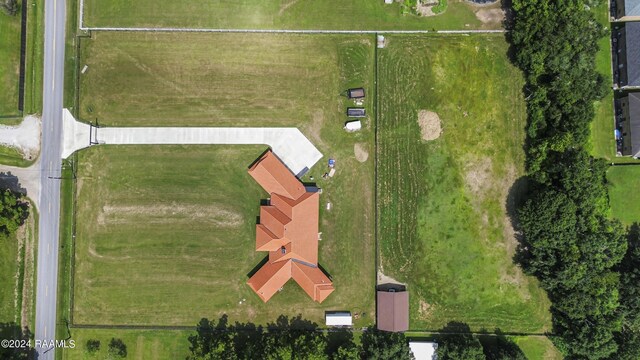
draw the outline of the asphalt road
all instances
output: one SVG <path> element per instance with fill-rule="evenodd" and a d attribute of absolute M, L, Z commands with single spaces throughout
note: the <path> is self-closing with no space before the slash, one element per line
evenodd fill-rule
<path fill-rule="evenodd" d="M 39 217 L 39 231 L 38 250 L 35 336 L 38 359 L 55 359 L 55 349 L 47 344 L 43 346 L 38 346 L 38 341 L 48 341 L 55 340 L 59 237 L 60 201 L 60 187 L 62 136 L 62 119 L 66 12 L 65 0 L 46 0 L 45 4 L 44 43 L 44 72 L 41 156 L 40 160 L 41 172 L 41 185 Z"/>

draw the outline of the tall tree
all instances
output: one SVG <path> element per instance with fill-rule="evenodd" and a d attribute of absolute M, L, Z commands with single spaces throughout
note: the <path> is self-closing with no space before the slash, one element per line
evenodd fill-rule
<path fill-rule="evenodd" d="M 479 340 L 469 333 L 461 333 L 459 334 L 455 334 L 443 336 L 438 339 L 438 347 L 437 351 L 438 359 L 443 360 L 482 360 L 486 359 L 482 346 Z"/>
<path fill-rule="evenodd" d="M 20 5 L 19 5 L 17 0 L 0 0 L 0 6 L 7 15 L 13 16 L 17 14 L 20 8 Z"/>
<path fill-rule="evenodd" d="M 389 332 L 381 331 L 374 328 L 368 328 L 363 334 L 361 339 L 362 343 L 362 351 L 361 356 L 363 359 L 374 360 L 409 360 L 413 359 L 413 355 L 409 349 L 408 342 L 403 333 Z"/>

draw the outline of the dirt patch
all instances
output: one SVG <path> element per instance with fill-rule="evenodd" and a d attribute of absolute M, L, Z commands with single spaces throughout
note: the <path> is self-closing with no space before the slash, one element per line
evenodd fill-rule
<path fill-rule="evenodd" d="M 355 157 L 357 161 L 362 163 L 366 161 L 367 161 L 369 154 L 366 148 L 366 144 L 364 143 L 358 143 L 354 144 L 354 151 Z"/>
<path fill-rule="evenodd" d="M 313 111 L 312 118 L 312 122 L 305 127 L 304 132 L 314 143 L 323 147 L 328 147 L 321 137 L 321 131 L 324 125 L 324 120 L 325 120 L 323 111 L 320 109 Z"/>
<path fill-rule="evenodd" d="M 97 222 L 102 225 L 105 224 L 115 224 L 130 223 L 136 220 L 131 216 L 141 215 L 145 216 L 147 223 L 163 223 L 174 222 L 182 220 L 191 222 L 195 219 L 210 223 L 217 227 L 237 227 L 242 225 L 244 219 L 241 214 L 221 206 L 213 205 L 190 205 L 173 204 L 169 205 L 142 205 L 134 206 L 114 205 L 106 205 L 102 207 L 102 211 L 97 215 Z"/>
<path fill-rule="evenodd" d="M 424 17 L 428 17 L 437 15 L 438 14 L 434 13 L 432 9 L 433 5 L 421 4 L 423 3 L 419 2 L 418 3 L 416 7 L 416 10 L 419 15 Z"/>
<path fill-rule="evenodd" d="M 377 285 L 390 283 L 404 285 L 406 286 L 406 284 L 398 281 L 390 277 L 385 275 L 380 269 L 377 273 Z"/>
<path fill-rule="evenodd" d="M 280 16 L 283 15 L 286 10 L 290 7 L 296 4 L 299 0 L 293 0 L 286 3 L 282 4 L 280 8 L 279 13 Z"/>
<path fill-rule="evenodd" d="M 430 111 L 425 110 L 421 110 L 418 115 L 418 121 L 421 131 L 421 136 L 423 140 L 428 141 L 434 140 L 440 137 L 442 133 L 441 122 L 439 117 L 437 113 Z"/>
<path fill-rule="evenodd" d="M 472 195 L 479 200 L 483 199 L 486 192 L 492 188 L 493 167 L 491 158 L 486 157 L 482 159 L 467 162 L 465 169 L 465 182 Z"/>
<path fill-rule="evenodd" d="M 501 23 L 505 18 L 505 13 L 502 9 L 498 8 L 492 9 L 482 9 L 477 11 L 475 15 L 483 24 L 492 24 Z"/>
<path fill-rule="evenodd" d="M 428 320 L 428 319 L 433 312 L 434 310 L 434 306 L 428 303 L 422 299 L 420 299 L 419 302 L 419 309 L 418 307 L 419 318 L 422 320 Z"/>

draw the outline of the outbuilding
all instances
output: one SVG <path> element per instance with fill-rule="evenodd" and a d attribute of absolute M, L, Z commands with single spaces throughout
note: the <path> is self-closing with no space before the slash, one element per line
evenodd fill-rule
<path fill-rule="evenodd" d="M 640 158 L 640 92 L 631 92 L 615 101 L 616 123 L 615 135 L 618 155 L 629 156 L 636 158 Z"/>
<path fill-rule="evenodd" d="M 352 316 L 350 312 L 325 312 L 325 326 L 352 326 L 353 324 Z"/>
<path fill-rule="evenodd" d="M 624 23 L 617 23 L 614 28 L 612 42 L 613 50 L 614 82 L 617 87 L 624 89 L 640 88 L 640 22 L 628 22 Z"/>
<path fill-rule="evenodd" d="M 409 344 L 410 349 L 414 356 L 415 360 L 437 360 L 437 352 L 438 344 L 434 342 L 410 341 Z"/>
<path fill-rule="evenodd" d="M 365 90 L 362 88 L 354 88 L 348 90 L 348 95 L 349 99 L 360 99 L 365 97 Z"/>
<path fill-rule="evenodd" d="M 387 290 L 377 290 L 377 329 L 392 332 L 400 332 L 407 331 L 409 326 L 409 295 L 407 291 L 398 291 L 394 289 Z"/>
<path fill-rule="evenodd" d="M 360 118 L 366 116 L 366 112 L 364 108 L 348 108 L 347 111 L 347 116 L 350 117 Z"/>
<path fill-rule="evenodd" d="M 361 121 L 357 120 L 358 121 L 350 121 L 345 123 L 344 129 L 349 132 L 359 131 L 362 127 Z"/>
<path fill-rule="evenodd" d="M 612 14 L 615 20 L 620 21 L 640 21 L 640 0 L 615 0 L 611 2 L 612 8 Z"/>

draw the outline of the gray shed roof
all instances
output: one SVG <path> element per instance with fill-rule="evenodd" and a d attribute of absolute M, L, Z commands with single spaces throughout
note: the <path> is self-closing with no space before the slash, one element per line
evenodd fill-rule
<path fill-rule="evenodd" d="M 625 8 L 625 16 L 640 16 L 640 0 L 625 0 L 624 4 Z"/>
<path fill-rule="evenodd" d="M 627 86 L 640 86 L 640 22 L 628 22 L 625 24 L 626 46 L 627 76 Z"/>
<path fill-rule="evenodd" d="M 630 129 L 631 145 L 631 155 L 635 157 L 640 157 L 640 93 L 629 93 L 628 98 Z"/>

